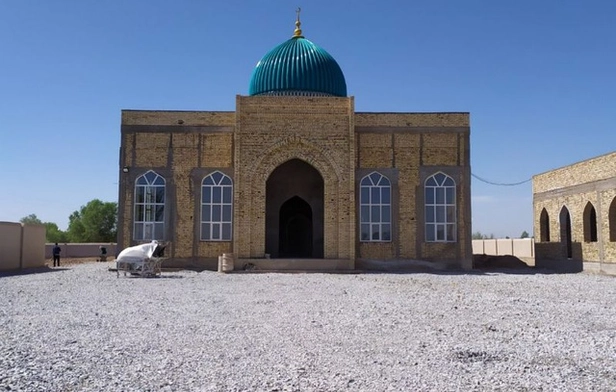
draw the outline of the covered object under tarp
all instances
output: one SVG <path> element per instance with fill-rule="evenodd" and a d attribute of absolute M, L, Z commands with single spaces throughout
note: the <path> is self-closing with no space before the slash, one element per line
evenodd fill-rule
<path fill-rule="evenodd" d="M 125 276 L 128 274 L 146 277 L 152 277 L 160 275 L 161 271 L 161 265 L 163 260 L 165 245 L 161 244 L 157 241 L 153 241 L 150 243 L 138 245 L 126 248 L 120 252 L 116 260 L 117 275 L 123 270 Z"/>

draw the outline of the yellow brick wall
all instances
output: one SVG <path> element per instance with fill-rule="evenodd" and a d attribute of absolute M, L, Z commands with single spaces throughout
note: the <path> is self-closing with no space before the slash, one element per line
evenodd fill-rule
<path fill-rule="evenodd" d="M 420 180 L 419 173 L 421 154 L 421 150 L 420 146 L 421 138 L 421 134 L 405 133 L 394 133 L 395 157 L 396 166 L 399 170 L 399 215 L 398 219 L 399 231 L 399 257 L 404 258 L 415 259 L 419 258 L 416 238 L 418 234 L 417 227 L 417 204 L 416 195 Z"/>
<path fill-rule="evenodd" d="M 324 178 L 324 257 L 353 259 L 357 256 L 376 259 L 454 257 L 466 254 L 466 239 L 462 235 L 458 244 L 425 244 L 416 237 L 424 231 L 417 213 L 417 192 L 421 192 L 420 173 L 422 165 L 450 166 L 463 165 L 468 146 L 468 113 L 354 113 L 353 98 L 271 97 L 247 97 L 237 96 L 237 112 L 123 111 L 122 116 L 123 126 L 138 126 L 122 136 L 124 159 L 129 162 L 135 154 L 135 160 L 130 166 L 145 167 L 167 167 L 172 175 L 167 184 L 173 184 L 173 251 L 176 258 L 212 258 L 222 253 L 233 252 L 239 257 L 263 257 L 265 242 L 265 185 L 268 177 L 276 167 L 290 159 L 298 158 L 314 166 Z M 399 204 L 398 228 L 400 241 L 388 243 L 358 243 L 355 206 L 356 165 L 360 168 L 390 168 L 398 170 Z M 193 171 L 197 168 L 225 168 L 233 170 L 234 192 L 234 242 L 199 242 L 198 228 L 200 187 Z M 124 194 L 122 215 L 125 223 L 122 238 L 128 245 L 132 234 L 132 184 Z M 464 192 L 459 192 L 459 225 L 470 224 L 470 217 L 466 217 Z M 355 132 L 356 127 L 377 127 L 379 132 Z M 463 179 L 462 189 L 471 184 L 469 179 Z M 187 130 L 187 125 L 204 129 Z M 169 145 L 174 148 L 169 155 Z"/>
<path fill-rule="evenodd" d="M 126 182 L 121 203 L 122 225 L 120 241 L 124 247 L 132 245 L 132 209 L 135 178 L 144 170 L 151 168 L 168 168 L 170 176 L 162 174 L 167 182 L 167 199 L 173 206 L 167 207 L 167 225 L 175 225 L 170 230 L 172 237 L 166 253 L 178 259 L 189 259 L 193 257 L 217 257 L 220 251 L 231 252 L 232 242 L 209 243 L 199 242 L 199 232 L 194 232 L 200 219 L 199 208 L 200 187 L 192 176 L 193 169 L 200 167 L 228 168 L 232 166 L 232 131 L 235 121 L 235 112 L 192 112 L 170 111 L 122 111 L 123 124 L 122 145 L 124 165 L 131 167 L 130 173 L 124 178 Z M 195 132 L 194 127 L 204 127 Z"/>
<path fill-rule="evenodd" d="M 181 124 L 187 126 L 234 126 L 235 122 L 235 112 L 229 112 L 195 111 L 161 111 L 139 110 L 122 110 L 122 125 L 133 125 L 168 126 Z"/>
<path fill-rule="evenodd" d="M 359 166 L 363 168 L 393 167 L 393 150 L 392 135 L 390 134 L 378 133 L 363 133 L 358 135 L 359 147 Z"/>
<path fill-rule="evenodd" d="M 569 186 L 573 186 L 584 183 L 594 182 L 606 179 L 613 178 L 616 171 L 616 152 L 608 154 L 570 165 L 537 175 L 533 177 L 533 193 L 539 193 L 557 189 L 561 189 Z"/>
<path fill-rule="evenodd" d="M 441 260 L 449 260 L 453 261 L 457 260 L 458 256 L 458 243 L 428 243 L 424 242 L 421 246 L 421 251 L 422 259 L 434 261 Z"/>
<path fill-rule="evenodd" d="M 168 150 L 170 146 L 170 135 L 165 133 L 137 133 L 135 136 L 135 159 L 134 166 L 143 167 L 163 167 L 167 165 L 168 154 Z"/>
<path fill-rule="evenodd" d="M 603 251 L 604 261 L 616 263 L 616 241 L 611 241 L 610 233 L 610 229 L 614 232 L 616 232 L 616 186 L 615 188 L 602 191 L 599 196 L 601 204 L 601 217 L 597 216 L 598 224 L 600 227 L 604 246 Z M 611 223 L 610 220 L 610 210 L 613 214 Z"/>
<path fill-rule="evenodd" d="M 360 127 L 369 126 L 392 127 L 470 127 L 470 119 L 468 113 L 375 113 L 359 112 L 355 114 L 355 126 Z"/>
<path fill-rule="evenodd" d="M 457 165 L 458 155 L 458 133 L 423 133 L 423 140 L 422 159 L 423 165 L 427 166 L 446 165 L 452 166 Z"/>
<path fill-rule="evenodd" d="M 203 144 L 202 157 L 202 167 L 233 167 L 233 133 L 222 133 L 220 134 L 205 134 L 201 135 Z"/>
<path fill-rule="evenodd" d="M 416 195 L 423 190 L 420 178 L 420 168 L 425 167 L 459 167 L 467 164 L 466 159 L 469 137 L 467 113 L 425 114 L 404 114 L 396 113 L 374 114 L 358 113 L 355 124 L 370 128 L 375 128 L 375 131 L 365 130 L 357 134 L 358 143 L 359 169 L 380 169 L 394 168 L 398 170 L 398 208 L 397 225 L 399 240 L 397 244 L 387 245 L 376 243 L 360 243 L 358 257 L 366 258 L 439 259 L 457 260 L 465 257 L 470 258 L 471 250 L 470 227 L 471 223 L 468 197 L 470 196 L 470 171 L 457 180 L 458 242 L 451 244 L 427 244 L 423 243 L 424 233 L 424 223 L 419 221 L 418 209 L 423 209 Z M 417 243 L 425 244 L 418 249 Z"/>
<path fill-rule="evenodd" d="M 610 263 L 616 263 L 616 242 L 610 241 L 610 231 L 609 212 L 611 203 L 616 201 L 616 153 L 586 161 L 537 176 L 533 178 L 534 201 L 533 205 L 535 237 L 537 238 L 536 259 L 566 259 L 566 247 L 561 243 L 565 240 L 561 237 L 560 214 L 564 206 L 569 211 L 571 223 L 571 236 L 573 255 L 573 259 L 592 262 L 599 261 Z M 584 237 L 584 211 L 589 202 L 595 209 L 597 221 L 597 241 L 589 242 Z M 540 218 L 544 208 L 548 214 L 549 222 L 550 241 L 541 243 L 541 231 Z M 604 167 L 615 167 L 610 177 L 605 173 Z M 537 192 L 540 188 L 545 191 Z M 612 185 L 605 181 L 611 181 Z"/>
<path fill-rule="evenodd" d="M 191 173 L 192 169 L 198 166 L 198 155 L 199 135 L 190 133 L 175 133 L 172 135 L 173 149 L 172 170 L 175 189 L 176 207 L 173 211 L 175 216 L 175 228 L 174 233 L 175 257 L 184 258 L 193 257 L 194 227 L 195 219 L 200 219 L 196 216 L 195 205 L 195 199 L 199 194 L 199 189 L 195 190 L 191 177 Z"/>
<path fill-rule="evenodd" d="M 353 124 L 353 98 L 289 97 L 247 97 L 237 96 L 237 122 L 234 142 L 236 190 L 235 194 L 234 233 L 236 240 L 235 252 L 241 257 L 263 257 L 265 250 L 265 187 L 267 178 L 276 167 L 293 158 L 301 159 L 315 167 L 324 178 L 325 207 L 324 226 L 324 258 L 354 258 L 355 246 L 354 187 L 354 172 L 355 144 Z"/>
<path fill-rule="evenodd" d="M 392 242 L 360 242 L 359 247 L 359 253 L 360 257 L 364 259 L 379 260 L 385 260 L 392 259 L 396 258 L 395 244 Z"/>

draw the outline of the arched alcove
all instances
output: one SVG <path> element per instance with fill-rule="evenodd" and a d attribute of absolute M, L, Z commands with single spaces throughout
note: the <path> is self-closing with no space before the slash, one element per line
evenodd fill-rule
<path fill-rule="evenodd" d="M 566 206 L 563 206 L 559 215 L 560 231 L 560 241 L 563 246 L 563 255 L 567 258 L 572 258 L 572 249 L 571 226 L 571 220 L 569 211 Z"/>
<path fill-rule="evenodd" d="M 278 166 L 271 174 L 266 182 L 266 242 L 265 253 L 269 254 L 274 258 L 288 257 L 299 258 L 322 258 L 324 253 L 324 181 L 319 171 L 305 161 L 298 159 L 291 159 Z"/>
<path fill-rule="evenodd" d="M 616 196 L 612 201 L 609 208 L 608 221 L 609 219 L 609 240 L 612 242 L 616 242 Z"/>
<path fill-rule="evenodd" d="M 585 207 L 583 214 L 584 242 L 597 242 L 597 222 L 596 211 L 592 203 L 588 202 Z"/>
<path fill-rule="evenodd" d="M 550 230 L 549 215 L 546 209 L 545 208 L 541 211 L 540 218 L 540 241 L 543 242 L 550 242 Z"/>

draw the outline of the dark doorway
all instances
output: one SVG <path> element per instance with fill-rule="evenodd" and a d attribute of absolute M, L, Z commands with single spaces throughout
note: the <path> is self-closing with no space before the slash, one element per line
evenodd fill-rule
<path fill-rule="evenodd" d="M 296 196 L 290 199 L 283 204 L 280 210 L 279 227 L 279 257 L 284 258 L 312 258 L 312 229 L 312 211 L 309 204 L 300 198 Z"/>
<path fill-rule="evenodd" d="M 597 242 L 598 238 L 597 231 L 597 224 L 596 211 L 592 203 L 588 202 L 584 210 L 583 216 L 584 232 L 584 238 L 585 242 Z"/>
<path fill-rule="evenodd" d="M 549 216 L 545 208 L 541 211 L 540 218 L 540 241 L 543 242 L 550 242 L 550 229 Z"/>
<path fill-rule="evenodd" d="M 273 258 L 323 258 L 324 252 L 324 182 L 320 172 L 305 161 L 298 159 L 292 159 L 278 166 L 270 175 L 266 183 L 265 252 Z"/>
<path fill-rule="evenodd" d="M 571 223 L 570 214 L 567 208 L 563 207 L 560 213 L 559 219 L 560 225 L 561 243 L 568 259 L 572 259 L 572 250 L 571 227 Z"/>

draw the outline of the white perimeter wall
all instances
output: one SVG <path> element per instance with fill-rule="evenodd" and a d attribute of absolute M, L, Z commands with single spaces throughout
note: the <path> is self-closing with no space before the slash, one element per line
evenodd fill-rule
<path fill-rule="evenodd" d="M 511 255 L 520 258 L 534 258 L 534 239 L 530 238 L 526 238 L 524 239 L 491 239 L 473 240 L 472 243 L 473 255 L 479 255 L 483 254 L 496 256 Z"/>

